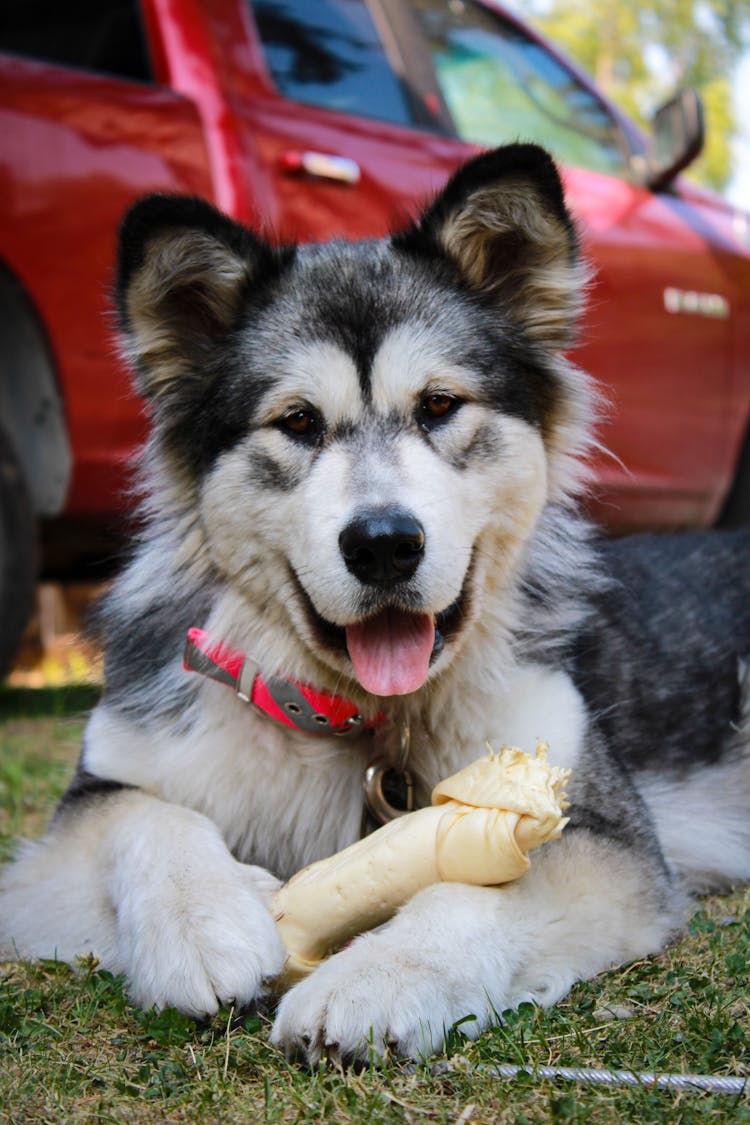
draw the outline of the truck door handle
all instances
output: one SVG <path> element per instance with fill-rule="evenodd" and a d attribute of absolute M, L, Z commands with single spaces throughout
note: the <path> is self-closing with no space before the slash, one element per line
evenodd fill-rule
<path fill-rule="evenodd" d="M 279 159 L 281 170 L 289 174 L 305 174 L 315 177 L 352 185 L 357 184 L 362 176 L 358 163 L 348 158 L 314 151 L 287 150 L 282 153 Z"/>

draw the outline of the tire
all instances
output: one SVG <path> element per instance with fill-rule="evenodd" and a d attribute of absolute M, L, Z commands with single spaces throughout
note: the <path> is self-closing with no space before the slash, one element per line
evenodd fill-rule
<path fill-rule="evenodd" d="M 737 465 L 734 481 L 729 492 L 723 508 L 718 518 L 716 526 L 722 528 L 742 527 L 750 524 L 750 428 L 745 437 Z"/>
<path fill-rule="evenodd" d="M 36 523 L 29 491 L 14 448 L 4 429 L 0 425 L 0 679 L 4 679 L 11 668 L 33 608 L 36 579 Z"/>

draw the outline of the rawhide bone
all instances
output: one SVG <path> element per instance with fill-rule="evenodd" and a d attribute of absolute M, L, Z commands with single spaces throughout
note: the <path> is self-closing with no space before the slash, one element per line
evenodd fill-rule
<path fill-rule="evenodd" d="M 562 815 L 566 804 L 563 788 L 571 770 L 548 765 L 548 744 L 539 742 L 535 757 L 515 748 L 505 748 L 480 759 L 438 784 L 432 792 L 432 805 L 401 816 L 343 850 L 300 871 L 274 895 L 272 909 L 289 956 L 278 984 L 282 989 L 312 971 L 318 963 L 357 934 L 380 925 L 419 890 L 440 880 L 487 886 L 509 882 L 524 874 L 529 866 L 528 850 L 559 836 L 568 819 Z"/>

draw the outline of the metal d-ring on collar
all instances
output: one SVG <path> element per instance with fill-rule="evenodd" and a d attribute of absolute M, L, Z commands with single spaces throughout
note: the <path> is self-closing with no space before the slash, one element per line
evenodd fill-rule
<path fill-rule="evenodd" d="M 410 728 L 405 722 L 402 727 L 399 758 L 396 767 L 382 759 L 375 759 L 366 769 L 363 781 L 366 808 L 376 825 L 383 825 L 394 819 L 414 810 L 415 805 L 413 777 L 405 767 L 410 747 Z M 398 797 L 398 804 L 394 803 L 394 797 Z"/>

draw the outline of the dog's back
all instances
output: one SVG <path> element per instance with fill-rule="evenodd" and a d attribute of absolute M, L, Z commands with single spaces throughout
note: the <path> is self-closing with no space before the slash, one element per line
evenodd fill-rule
<path fill-rule="evenodd" d="M 594 611 L 577 642 L 574 658 L 575 677 L 599 726 L 617 755 L 633 767 L 672 772 L 717 761 L 726 732 L 740 728 L 745 659 L 750 660 L 750 530 L 666 535 L 640 535 L 601 543 L 597 549 L 608 583 L 594 590 L 591 601 Z"/>
<path fill-rule="evenodd" d="M 593 613 L 574 651 L 574 676 L 612 753 L 627 766 L 651 813 L 665 856 L 692 890 L 725 887 L 750 875 L 750 530 L 665 535 L 639 535 L 600 544 L 599 554 L 609 581 L 592 595 Z"/>

